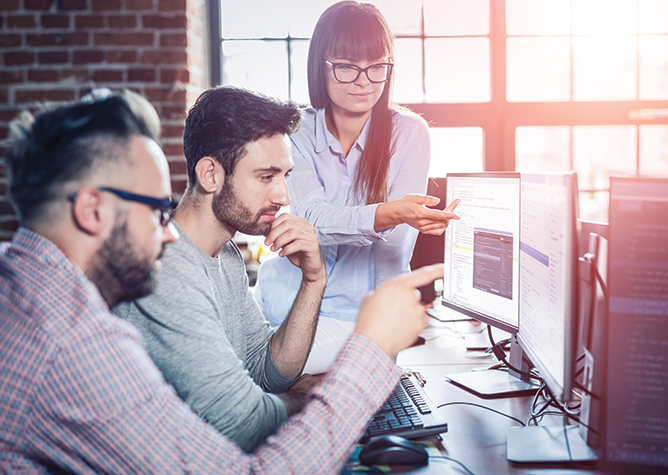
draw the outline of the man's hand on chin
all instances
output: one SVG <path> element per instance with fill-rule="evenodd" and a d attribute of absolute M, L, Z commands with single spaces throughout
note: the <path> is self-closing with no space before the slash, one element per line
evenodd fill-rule
<path fill-rule="evenodd" d="M 314 283 L 326 283 L 326 270 L 314 228 L 307 220 L 284 212 L 273 221 L 271 230 L 265 240 L 265 244 L 270 246 L 271 251 L 279 250 L 279 256 L 286 257 L 292 264 L 301 269 L 303 282 L 307 284 Z"/>

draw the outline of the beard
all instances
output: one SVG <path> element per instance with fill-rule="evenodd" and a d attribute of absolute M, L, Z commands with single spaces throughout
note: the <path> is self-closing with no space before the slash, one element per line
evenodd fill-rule
<path fill-rule="evenodd" d="M 232 230 L 240 232 L 244 234 L 257 236 L 262 235 L 266 236 L 271 230 L 272 222 L 263 222 L 262 215 L 269 214 L 275 214 L 280 210 L 280 206 L 269 206 L 260 210 L 255 214 L 241 202 L 234 191 L 230 181 L 226 179 L 224 187 L 218 195 L 214 196 L 212 203 L 212 209 L 214 214 L 218 220 Z"/>
<path fill-rule="evenodd" d="M 156 261 L 147 257 L 143 258 L 139 256 L 128 236 L 127 225 L 127 220 L 118 218 L 110 236 L 102 245 L 96 254 L 90 280 L 97 286 L 110 308 L 123 301 L 130 301 L 151 294 L 155 287 L 154 269 Z M 163 249 L 157 259 L 161 258 L 164 253 Z"/>

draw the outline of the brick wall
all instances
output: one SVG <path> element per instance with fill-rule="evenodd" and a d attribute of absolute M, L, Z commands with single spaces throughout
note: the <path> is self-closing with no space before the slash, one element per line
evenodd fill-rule
<path fill-rule="evenodd" d="M 35 110 L 42 103 L 76 100 L 95 87 L 128 88 L 137 91 L 149 99 L 156 108 L 162 120 L 162 145 L 170 164 L 173 189 L 178 193 L 185 189 L 186 179 L 182 145 L 182 133 L 186 111 L 207 84 L 205 0 L 0 0 L 0 157 L 4 157 L 9 122 L 23 109 Z M 7 196 L 7 172 L 4 161 L 0 158 L 0 239 L 10 239 L 18 224 Z"/>

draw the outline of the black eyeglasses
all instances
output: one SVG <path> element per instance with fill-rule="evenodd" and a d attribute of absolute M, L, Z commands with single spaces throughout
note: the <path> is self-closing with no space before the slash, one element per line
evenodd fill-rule
<path fill-rule="evenodd" d="M 160 211 L 159 219 L 160 225 L 164 227 L 170 222 L 177 207 L 179 204 L 170 197 L 162 199 L 133 193 L 109 187 L 98 187 L 98 191 L 104 191 L 109 192 L 124 200 L 138 202 L 149 206 Z M 68 195 L 68 199 L 73 202 L 76 197 L 77 192 Z"/>
<path fill-rule="evenodd" d="M 332 67 L 335 79 L 341 83 L 352 83 L 358 80 L 361 74 L 365 73 L 369 81 L 373 83 L 382 83 L 387 81 L 390 77 L 394 63 L 375 63 L 370 65 L 365 68 L 361 68 L 351 63 L 333 63 L 327 60 L 323 60 Z"/>

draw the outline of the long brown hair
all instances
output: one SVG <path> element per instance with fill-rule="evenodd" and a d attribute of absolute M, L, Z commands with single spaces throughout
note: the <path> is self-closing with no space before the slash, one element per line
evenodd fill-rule
<path fill-rule="evenodd" d="M 341 1 L 327 8 L 323 13 L 316 24 L 309 48 L 307 70 L 310 101 L 312 106 L 317 109 L 325 108 L 330 102 L 326 87 L 327 75 L 324 59 L 326 54 L 357 60 L 373 60 L 383 57 L 388 57 L 389 61 L 393 61 L 393 36 L 386 21 L 377 7 L 371 4 L 354 1 Z M 368 204 L 384 202 L 387 197 L 387 181 L 390 157 L 392 152 L 392 139 L 394 107 L 391 100 L 391 92 L 394 75 L 392 70 L 391 78 L 384 84 L 383 92 L 373 109 L 366 143 L 358 165 L 358 172 L 355 184 L 355 192 L 360 196 L 366 195 Z"/>

